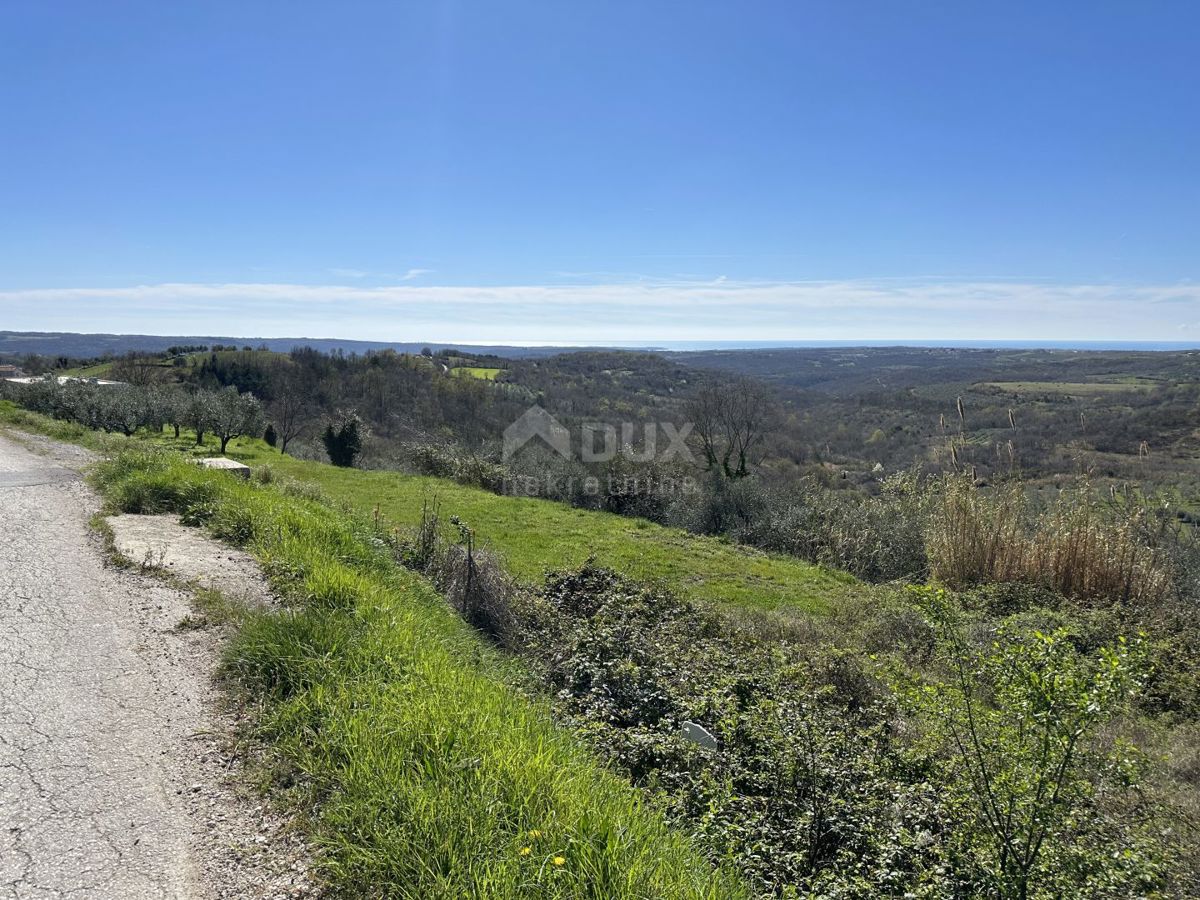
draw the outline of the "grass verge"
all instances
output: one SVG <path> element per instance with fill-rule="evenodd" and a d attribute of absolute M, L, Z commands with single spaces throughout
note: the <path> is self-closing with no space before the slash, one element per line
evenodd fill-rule
<path fill-rule="evenodd" d="M 242 622 L 227 654 L 227 672 L 263 703 L 262 730 L 293 771 L 298 800 L 316 808 L 312 827 L 326 873 L 336 887 L 356 896 L 519 898 L 739 898 L 745 890 L 724 872 L 717 872 L 625 782 L 602 768 L 551 720 L 547 708 L 514 690 L 515 664 L 484 644 L 423 579 L 394 565 L 386 539 L 355 518 L 314 500 L 198 469 L 173 453 L 129 448 L 98 467 L 96 479 L 113 506 L 128 513 L 174 512 L 257 555 L 288 608 L 254 614 Z"/>

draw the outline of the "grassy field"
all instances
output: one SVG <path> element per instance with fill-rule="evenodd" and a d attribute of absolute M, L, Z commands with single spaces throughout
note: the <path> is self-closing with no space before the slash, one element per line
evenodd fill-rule
<path fill-rule="evenodd" d="M 462 377 L 464 376 L 476 378 L 481 380 L 494 381 L 504 369 L 498 368 L 482 367 L 460 366 L 451 370 L 454 375 Z"/>
<path fill-rule="evenodd" d="M 1122 382 L 1063 382 L 1039 381 L 981 382 L 978 387 L 996 389 L 1016 394 L 1053 394 L 1080 397 L 1150 391 L 1156 386 L 1157 382 L 1146 380 L 1137 380 L 1129 379 Z"/>
<path fill-rule="evenodd" d="M 377 512 L 389 524 L 408 528 L 419 523 L 425 504 L 437 504 L 443 522 L 456 515 L 475 530 L 480 545 L 498 554 L 514 577 L 537 582 L 546 571 L 579 567 L 592 556 L 600 564 L 641 580 L 660 580 L 679 593 L 693 599 L 759 609 L 785 609 L 805 613 L 822 613 L 848 596 L 870 590 L 851 576 L 784 555 L 775 555 L 644 521 L 607 513 L 576 509 L 553 501 L 501 496 L 445 480 L 390 472 L 343 469 L 282 455 L 259 440 L 242 438 L 232 441 L 226 455 L 255 467 L 267 463 L 280 474 L 319 486 L 328 496 L 369 518 Z M 0 420 L 70 440 L 101 440 L 116 446 L 123 438 L 97 435 L 71 424 L 46 419 L 0 403 Z M 186 437 L 177 442 L 164 433 L 152 440 L 194 453 L 193 440 Z M 143 433 L 133 440 L 152 439 Z M 216 455 L 215 445 L 205 452 Z"/>
<path fill-rule="evenodd" d="M 639 520 L 607 513 L 577 509 L 548 500 L 506 497 L 440 479 L 380 471 L 345 469 L 285 457 L 257 442 L 239 441 L 231 444 L 227 455 L 256 466 L 266 462 L 283 475 L 319 485 L 327 495 L 371 517 L 376 507 L 387 522 L 405 527 L 419 524 L 425 504 L 437 504 L 443 522 L 456 515 L 474 529 L 481 545 L 497 553 L 515 577 L 538 581 L 547 570 L 577 568 L 593 555 L 598 563 L 642 580 L 660 580 L 683 595 L 700 600 L 770 609 L 784 607 L 799 611 L 820 613 L 846 595 L 866 588 L 850 576 L 785 556 L 779 556 Z"/>
<path fill-rule="evenodd" d="M 86 378 L 101 378 L 108 375 L 112 367 L 112 363 L 108 362 L 85 367 L 65 369 L 55 374 L 66 376 Z"/>

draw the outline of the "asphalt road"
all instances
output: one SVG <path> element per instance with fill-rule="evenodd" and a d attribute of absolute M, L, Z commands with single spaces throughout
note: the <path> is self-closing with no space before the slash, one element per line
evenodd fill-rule
<path fill-rule="evenodd" d="M 104 566 L 103 548 L 87 522 L 99 504 L 73 467 L 84 461 L 81 450 L 41 443 L 41 454 L 0 435 L 0 897 L 163 898 L 211 896 L 204 857 L 194 849 L 203 840 L 205 825 L 190 809 L 190 778 L 203 776 L 190 741 L 206 727 L 204 700 L 208 685 L 189 662 L 194 650 L 172 639 L 175 624 L 188 612 L 188 596 L 155 579 Z"/>

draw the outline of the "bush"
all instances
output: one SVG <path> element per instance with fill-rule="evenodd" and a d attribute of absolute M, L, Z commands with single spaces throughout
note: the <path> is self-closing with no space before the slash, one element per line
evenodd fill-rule
<path fill-rule="evenodd" d="M 1160 885 L 1164 866 L 1161 851 L 1138 830 L 1146 811 L 1120 819 L 1104 806 L 1104 796 L 1117 794 L 1135 784 L 1142 763 L 1133 748 L 1118 742 L 1108 749 L 1098 741 L 1100 728 L 1123 708 L 1144 677 L 1144 648 L 1121 639 L 1086 656 L 1077 651 L 1065 628 L 1044 631 L 1007 623 L 975 644 L 958 624 L 956 610 L 944 593 L 927 590 L 918 595 L 941 632 L 946 672 L 943 682 L 921 686 L 910 695 L 919 721 L 945 767 L 942 779 L 953 826 L 950 847 L 974 895 L 1008 898 L 1119 897 L 1144 895 Z"/>
<path fill-rule="evenodd" d="M 927 568 L 924 533 L 925 500 L 914 475 L 901 475 L 885 481 L 879 497 L 830 490 L 807 478 L 785 490 L 772 490 L 752 477 L 732 482 L 715 478 L 693 509 L 690 528 L 711 533 L 724 533 L 743 543 L 841 569 L 870 582 L 923 579 Z"/>
<path fill-rule="evenodd" d="M 462 484 L 479 487 L 495 492 L 501 492 L 507 471 L 501 466 L 486 460 L 474 454 L 466 453 L 451 445 L 429 444 L 416 444 L 404 446 L 402 457 L 406 469 L 417 474 L 450 479 Z"/>
<path fill-rule="evenodd" d="M 528 657 L 533 659 L 565 715 L 630 778 L 660 798 L 677 822 L 695 832 L 711 859 L 732 859 L 764 895 L 874 897 L 920 887 L 936 864 L 938 847 L 919 844 L 919 833 L 942 829 L 935 791 L 904 779 L 903 758 L 889 738 L 893 712 L 878 683 L 854 653 L 766 644 L 729 634 L 727 623 L 660 588 L 638 584 L 590 564 L 579 571 L 555 574 L 537 596 L 523 598 L 517 606 Z M 680 735 L 685 722 L 701 723 L 719 741 L 716 751 L 699 746 Z"/>
<path fill-rule="evenodd" d="M 356 458 L 362 449 L 363 428 L 361 420 L 353 413 L 343 414 L 339 420 L 327 424 L 322 439 L 331 464 L 341 467 L 353 467 Z"/>

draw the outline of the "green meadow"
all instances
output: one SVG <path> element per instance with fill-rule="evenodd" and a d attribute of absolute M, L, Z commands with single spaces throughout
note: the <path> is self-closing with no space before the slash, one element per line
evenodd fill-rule
<path fill-rule="evenodd" d="M 641 580 L 657 580 L 693 599 L 769 609 L 782 608 L 820 614 L 846 595 L 864 588 L 850 576 L 793 558 L 776 555 L 636 519 L 603 512 L 577 509 L 550 500 L 502 496 L 442 479 L 389 472 L 342 469 L 283 456 L 257 443 L 239 441 L 227 454 L 255 466 L 266 462 L 283 475 L 319 485 L 328 496 L 367 516 L 377 513 L 390 524 L 407 528 L 419 524 L 424 509 L 436 505 L 443 522 L 456 515 L 474 530 L 480 545 L 500 555 L 508 571 L 520 579 L 539 581 L 546 571 L 579 567 L 591 556 L 599 563 Z"/>
<path fill-rule="evenodd" d="M 454 375 L 461 377 L 470 377 L 482 380 L 490 381 L 494 381 L 503 370 L 502 368 L 484 367 L 460 366 L 451 370 Z"/>

